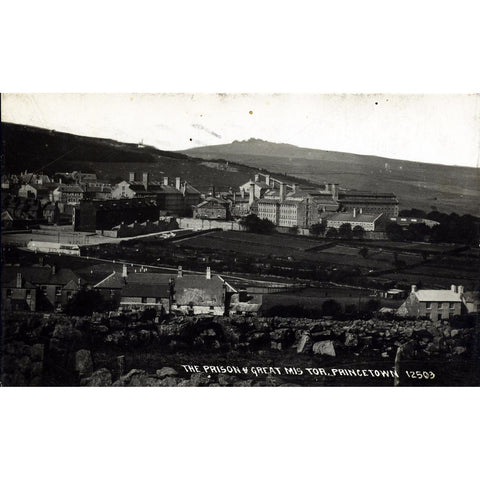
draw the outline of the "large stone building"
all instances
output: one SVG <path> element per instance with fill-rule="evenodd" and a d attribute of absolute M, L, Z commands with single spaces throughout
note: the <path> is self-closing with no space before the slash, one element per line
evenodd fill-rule
<path fill-rule="evenodd" d="M 141 198 L 102 200 L 90 200 L 81 201 L 79 206 L 74 207 L 73 219 L 73 223 L 75 231 L 81 231 L 92 232 L 105 230 L 109 230 L 123 222 L 127 223 L 151 221 L 155 221 L 159 220 L 160 210 L 156 199 L 147 197 Z"/>
<path fill-rule="evenodd" d="M 226 220 L 230 217 L 229 208 L 229 203 L 223 199 L 211 197 L 208 197 L 202 202 L 193 208 L 193 218 L 207 219 L 220 220 Z"/>
<path fill-rule="evenodd" d="M 383 225 L 382 221 L 384 217 L 382 213 L 378 214 L 371 214 L 357 213 L 356 209 L 353 209 L 353 212 L 346 212 L 336 213 L 326 218 L 326 224 L 327 228 L 334 228 L 339 229 L 344 224 L 350 224 L 352 229 L 357 226 L 362 227 L 364 231 L 369 232 L 377 231 L 381 225 Z"/>
<path fill-rule="evenodd" d="M 393 217 L 397 217 L 399 213 L 399 203 L 397 198 L 394 193 L 386 193 L 350 190 L 340 191 L 338 195 L 338 201 L 340 204 L 343 211 L 352 212 L 355 208 L 358 212 L 360 208 L 364 214 L 370 214 L 374 215 L 379 214 L 384 214 L 386 218 Z"/>

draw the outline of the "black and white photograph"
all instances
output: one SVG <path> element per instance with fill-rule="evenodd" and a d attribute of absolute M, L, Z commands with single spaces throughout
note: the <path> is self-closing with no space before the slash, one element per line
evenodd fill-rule
<path fill-rule="evenodd" d="M 1 381 L 3 386 L 273 387 L 278 386 L 479 386 L 480 230 L 479 95 L 331 94 L 51 94 L 3 94 L 1 99 L 2 177 L 1 271 L 2 338 Z"/>

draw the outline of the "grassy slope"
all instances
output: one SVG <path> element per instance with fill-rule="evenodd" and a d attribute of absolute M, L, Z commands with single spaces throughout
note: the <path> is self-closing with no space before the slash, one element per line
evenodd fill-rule
<path fill-rule="evenodd" d="M 243 141 L 230 144 L 195 148 L 183 152 L 207 159 L 220 158 L 259 168 L 260 167 L 273 172 L 285 173 L 319 183 L 327 181 L 339 183 L 342 187 L 393 192 L 399 197 L 401 208 L 420 208 L 429 210 L 434 205 L 439 211 L 463 213 L 480 214 L 480 169 L 429 164 L 347 153 L 307 149 L 284 144 L 274 144 L 257 140 Z"/>

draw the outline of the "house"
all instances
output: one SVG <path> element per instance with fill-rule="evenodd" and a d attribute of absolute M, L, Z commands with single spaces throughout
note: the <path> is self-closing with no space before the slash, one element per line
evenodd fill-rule
<path fill-rule="evenodd" d="M 172 296 L 172 274 L 155 273 L 144 271 L 128 270 L 127 266 L 123 264 L 122 272 L 113 272 L 92 287 L 103 295 L 104 300 L 110 300 L 119 305 L 120 309 L 127 310 L 141 311 L 151 307 L 163 313 L 170 311 L 171 300 Z"/>
<path fill-rule="evenodd" d="M 174 286 L 172 310 L 179 313 L 192 315 L 207 314 L 222 316 L 228 313 L 231 294 L 236 291 L 221 277 L 217 275 L 212 276 L 210 267 L 207 267 L 205 275 L 184 275 L 180 266 L 177 276 L 174 282 Z"/>
<path fill-rule="evenodd" d="M 410 294 L 402 305 L 397 310 L 397 315 L 408 317 L 426 318 L 435 321 L 449 319 L 466 312 L 466 308 L 464 302 L 464 290 L 463 286 L 452 285 L 450 290 L 417 289 L 416 285 L 412 285 Z"/>
<path fill-rule="evenodd" d="M 13 218 L 11 214 L 6 210 L 5 210 L 1 212 L 1 227 L 2 231 L 10 229 L 13 227 Z"/>
<path fill-rule="evenodd" d="M 1 285 L 2 283 L 2 302 L 7 300 L 7 309 L 15 307 L 18 309 L 18 304 L 9 306 L 8 301 L 13 299 L 17 300 L 21 298 L 27 303 L 28 309 L 33 311 L 59 309 L 66 305 L 69 300 L 87 283 L 83 280 L 69 268 L 56 269 L 55 265 L 51 266 L 33 265 L 35 266 L 4 266 L 2 270 Z"/>
<path fill-rule="evenodd" d="M 67 204 L 78 204 L 84 197 L 84 189 L 79 185 L 74 184 L 72 185 L 60 184 L 53 192 L 53 201 L 62 203 Z"/>
<path fill-rule="evenodd" d="M 23 311 L 36 311 L 37 303 L 37 287 L 27 280 L 25 278 L 19 270 L 18 272 L 5 278 L 2 272 L 1 285 L 1 290 L 2 312 Z"/>
<path fill-rule="evenodd" d="M 211 197 L 207 197 L 204 201 L 197 205 L 193 209 L 193 218 L 209 219 L 220 220 L 227 220 L 229 217 L 229 204 L 227 201 L 217 198 Z"/>

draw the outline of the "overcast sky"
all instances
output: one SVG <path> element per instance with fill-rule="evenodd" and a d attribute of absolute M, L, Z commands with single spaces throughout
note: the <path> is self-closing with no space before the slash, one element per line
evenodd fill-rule
<path fill-rule="evenodd" d="M 480 166 L 480 97 L 473 95 L 330 95 L 289 94 L 274 95 L 154 94 L 2 94 L 2 121 L 31 125 L 83 135 L 102 137 L 131 142 L 140 142 L 169 150 L 179 150 L 197 146 L 228 143 L 253 137 L 274 142 L 290 143 L 297 146 L 383 156 L 392 158 L 464 166 Z"/>

